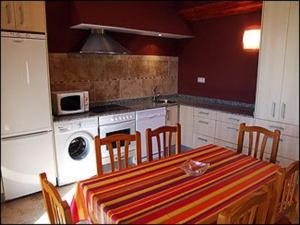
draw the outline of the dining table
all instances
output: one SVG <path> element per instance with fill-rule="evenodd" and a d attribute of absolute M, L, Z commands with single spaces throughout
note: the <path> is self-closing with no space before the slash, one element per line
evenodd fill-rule
<path fill-rule="evenodd" d="M 216 223 L 218 214 L 223 210 L 264 185 L 274 183 L 280 167 L 275 164 L 259 160 L 247 155 L 240 154 L 233 150 L 214 144 L 210 144 L 181 153 L 157 160 L 140 164 L 133 167 L 80 181 L 76 184 L 75 193 L 70 208 L 73 221 L 88 220 L 92 223 L 99 224 L 116 224 L 120 223 L 131 224 L 156 224 L 187 223 L 191 224 L 202 223 Z M 198 176 L 191 176 L 182 169 L 182 164 L 190 159 L 210 164 L 205 173 Z"/>

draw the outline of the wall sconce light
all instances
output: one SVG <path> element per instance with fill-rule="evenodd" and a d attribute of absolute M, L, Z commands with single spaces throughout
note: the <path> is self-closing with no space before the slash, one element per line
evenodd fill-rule
<path fill-rule="evenodd" d="M 244 31 L 243 38 L 243 48 L 248 51 L 255 51 L 259 49 L 260 41 L 260 36 L 261 30 L 258 28 L 249 28 Z"/>

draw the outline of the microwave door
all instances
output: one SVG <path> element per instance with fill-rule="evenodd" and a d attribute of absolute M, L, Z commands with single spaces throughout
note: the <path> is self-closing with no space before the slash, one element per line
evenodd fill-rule
<path fill-rule="evenodd" d="M 81 95 L 73 95 L 69 96 L 65 96 L 60 99 L 60 108 L 61 112 L 72 113 L 83 112 L 84 110 L 83 106 L 82 105 L 82 100 Z"/>

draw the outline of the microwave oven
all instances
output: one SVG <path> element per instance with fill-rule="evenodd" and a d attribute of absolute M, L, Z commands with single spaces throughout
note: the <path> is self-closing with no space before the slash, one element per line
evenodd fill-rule
<path fill-rule="evenodd" d="M 51 97 L 53 112 L 54 115 L 64 115 L 77 113 L 81 113 L 87 111 L 89 111 L 89 96 L 88 91 L 57 91 L 51 93 Z"/>

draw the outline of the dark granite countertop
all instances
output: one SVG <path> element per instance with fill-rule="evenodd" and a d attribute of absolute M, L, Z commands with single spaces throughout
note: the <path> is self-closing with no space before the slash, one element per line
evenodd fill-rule
<path fill-rule="evenodd" d="M 160 99 L 168 99 L 177 102 L 175 103 L 153 103 L 151 97 L 139 98 L 137 99 L 119 100 L 103 103 L 98 103 L 91 106 L 95 106 L 105 104 L 117 104 L 122 105 L 128 107 L 128 109 L 125 109 L 107 112 L 99 113 L 89 112 L 70 115 L 58 116 L 53 116 L 53 121 L 56 122 L 71 120 L 101 116 L 115 114 L 127 112 L 137 111 L 154 108 L 172 106 L 181 104 L 184 105 L 204 108 L 226 112 L 231 113 L 244 115 L 249 116 L 253 116 L 254 108 L 253 104 L 240 103 L 242 102 L 227 101 L 218 99 L 207 98 L 194 96 L 184 95 L 168 95 L 166 96 L 161 96 Z"/>

